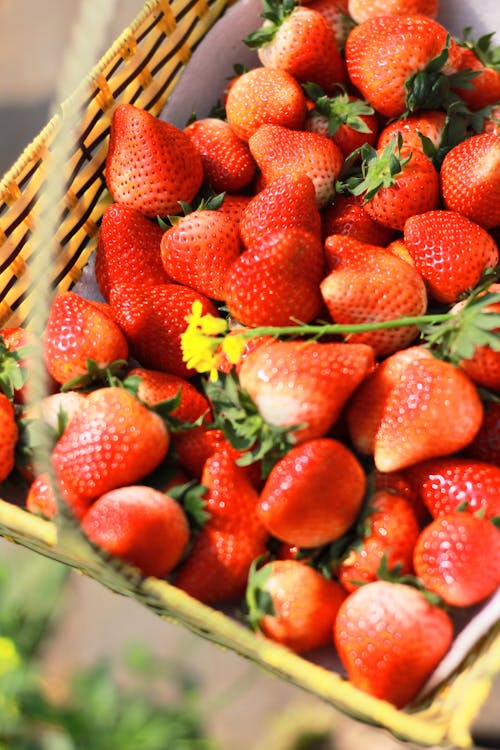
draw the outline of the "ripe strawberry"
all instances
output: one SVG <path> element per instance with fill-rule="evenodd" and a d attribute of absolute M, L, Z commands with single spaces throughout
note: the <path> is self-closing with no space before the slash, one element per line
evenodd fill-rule
<path fill-rule="evenodd" d="M 421 528 L 427 524 L 431 518 L 427 508 L 408 479 L 405 471 L 385 473 L 375 470 L 373 473 L 373 481 L 375 490 L 383 490 L 404 498 L 410 503 L 419 526 Z"/>
<path fill-rule="evenodd" d="M 226 121 L 214 117 L 210 117 L 194 121 L 185 127 L 184 131 L 191 139 L 200 154 L 203 165 L 205 180 L 216 194 L 224 192 L 235 193 L 249 185 L 255 174 L 256 166 L 248 147 L 247 142 L 238 137 L 232 128 Z"/>
<path fill-rule="evenodd" d="M 423 15 L 433 19 L 436 19 L 438 8 L 438 0 L 348 0 L 348 11 L 350 15 L 357 24 L 377 16 L 390 16 Z"/>
<path fill-rule="evenodd" d="M 410 217 L 405 223 L 404 232 L 404 245 L 412 258 L 415 266 L 426 282 L 429 294 L 437 301 L 445 303 L 456 302 L 459 296 L 476 285 L 485 269 L 495 267 L 499 259 L 497 245 L 491 236 L 481 227 L 456 211 L 446 210 L 434 210 Z"/>
<path fill-rule="evenodd" d="M 362 242 L 383 247 L 389 244 L 394 237 L 395 231 L 373 220 L 366 210 L 362 196 L 338 193 L 332 203 L 326 206 L 321 213 L 323 239 L 326 240 L 330 235 L 339 234 L 346 235 Z"/>
<path fill-rule="evenodd" d="M 372 348 L 362 344 L 329 343 L 290 341 L 276 341 L 251 351 L 241 366 L 239 375 L 242 388 L 249 393 L 263 418 L 271 424 L 282 427 L 301 426 L 292 433 L 296 443 L 325 436 L 339 418 L 346 402 L 374 366 L 374 357 Z"/>
<path fill-rule="evenodd" d="M 266 182 L 270 182 L 282 174 L 290 174 L 304 173 L 310 177 L 315 187 L 317 205 L 321 208 L 330 201 L 334 193 L 334 183 L 340 172 L 343 162 L 342 152 L 328 137 L 314 133 L 294 130 L 278 125 L 267 124 L 261 126 L 249 140 L 250 149 Z"/>
<path fill-rule="evenodd" d="M 376 468 L 384 472 L 397 471 L 430 458 L 448 455 L 463 449 L 471 442 L 478 431 L 482 421 L 483 407 L 472 381 L 459 369 L 450 363 L 436 359 L 426 351 L 417 346 L 391 355 L 363 382 L 350 401 L 346 414 L 350 435 L 354 445 L 361 452 L 373 455 Z"/>
<path fill-rule="evenodd" d="M 374 17 L 360 23 L 352 29 L 346 41 L 345 56 L 348 74 L 353 85 L 374 108 L 380 114 L 390 118 L 400 116 L 408 110 L 424 109 L 437 109 L 447 105 L 432 95 L 448 88 L 438 85 L 439 76 L 450 76 L 459 69 L 460 51 L 457 43 L 452 38 L 446 50 L 448 31 L 436 21 L 423 15 L 397 16 L 382 15 Z M 453 79 L 449 85 L 455 84 L 457 80 Z"/>
<path fill-rule="evenodd" d="M 397 569 L 400 574 L 411 574 L 413 570 L 413 551 L 420 529 L 413 507 L 409 500 L 388 490 L 378 490 L 369 498 L 367 515 L 363 515 L 358 525 L 358 537 L 343 556 L 336 568 L 336 574 L 339 581 L 347 591 L 353 591 L 361 585 L 377 579 L 379 570 L 384 560 L 388 570 Z"/>
<path fill-rule="evenodd" d="M 173 225 L 164 232 L 161 242 L 161 259 L 166 272 L 174 281 L 189 287 L 213 299 L 223 299 L 224 284 L 230 265 L 240 256 L 240 239 L 237 223 L 225 214 L 205 207 L 203 203 L 201 208 L 188 213 L 184 216 L 173 220 Z"/>
<path fill-rule="evenodd" d="M 44 334 L 44 357 L 46 368 L 55 381 L 61 384 L 84 375 L 88 372 L 88 360 L 95 362 L 100 369 L 105 369 L 118 360 L 126 360 L 128 356 L 128 345 L 123 333 L 113 319 L 96 305 L 73 292 L 69 291 L 57 294 L 52 301 Z"/>
<path fill-rule="evenodd" d="M 414 215 L 437 208 L 439 203 L 439 176 L 431 160 L 419 148 L 411 151 L 402 146 L 402 138 L 394 137 L 383 150 L 376 150 L 366 144 L 360 151 L 362 158 L 361 175 L 348 178 L 341 186 L 354 194 L 363 196 L 365 210 L 376 222 L 395 230 L 402 230 L 407 219 Z"/>
<path fill-rule="evenodd" d="M 201 426 L 172 435 L 172 440 L 177 458 L 181 466 L 188 471 L 191 476 L 200 479 L 206 462 L 214 453 L 227 453 L 235 462 L 241 457 L 241 452 L 232 446 L 221 430 L 209 424 Z"/>
<path fill-rule="evenodd" d="M 496 465 L 500 465 L 500 403 L 494 402 L 488 402 L 484 404 L 484 414 L 481 426 L 473 441 L 469 445 L 466 450 L 466 454 L 471 457 Z"/>
<path fill-rule="evenodd" d="M 300 129 L 304 124 L 306 113 L 306 102 L 305 95 L 298 81 L 286 71 L 273 68 L 257 67 L 242 74 L 235 80 L 227 95 L 226 108 L 227 121 L 237 136 L 246 141 L 252 136 L 263 123 L 271 123 L 293 129 Z"/>
<path fill-rule="evenodd" d="M 472 221 L 487 229 L 495 227 L 500 224 L 500 208 L 498 198 L 500 191 L 500 135 L 483 133 L 471 136 L 448 151 L 443 161 L 440 172 L 442 197 L 446 208 L 460 213 Z"/>
<path fill-rule="evenodd" d="M 321 219 L 318 207 L 316 203 L 314 186 L 310 178 L 304 174 L 281 174 L 254 196 L 250 200 L 241 217 L 240 224 L 240 232 L 243 244 L 248 248 L 266 233 L 271 231 L 293 227 L 299 227 L 321 239 Z"/>
<path fill-rule="evenodd" d="M 324 16 L 316 10 L 309 7 L 295 4 L 294 0 L 266 0 L 263 4 L 264 11 L 262 15 L 265 20 L 260 28 L 248 35 L 244 41 L 248 46 L 257 50 L 259 59 L 263 66 L 286 71 L 301 83 L 313 82 L 330 92 L 336 84 L 345 82 L 346 76 L 344 61 L 337 46 L 334 33 Z"/>
<path fill-rule="evenodd" d="M 301 547 L 317 547 L 338 539 L 346 532 L 356 519 L 360 511 L 366 484 L 364 472 L 354 454 L 343 444 L 331 438 L 320 438 L 307 441 L 295 446 L 274 465 L 261 492 L 258 507 L 258 516 L 271 535 L 289 544 Z M 332 476 L 337 477 L 333 483 Z"/>
<path fill-rule="evenodd" d="M 348 13 L 348 4 L 347 0 L 312 0 L 305 3 L 308 7 L 317 11 L 323 15 L 332 29 L 339 50 L 343 50 L 347 36 L 354 23 Z"/>
<path fill-rule="evenodd" d="M 0 393 L 0 482 L 3 482 L 9 475 L 14 468 L 15 460 L 15 449 L 18 438 L 18 430 L 16 420 L 14 406 L 4 393 Z"/>
<path fill-rule="evenodd" d="M 352 685 L 369 694 L 403 708 L 415 699 L 427 680 L 450 648 L 453 637 L 453 624 L 448 614 L 442 609 L 430 603 L 424 593 L 409 585 L 384 581 L 375 581 L 362 586 L 348 596 L 341 606 L 335 624 L 334 637 L 338 653 Z"/>
<path fill-rule="evenodd" d="M 265 553 L 268 534 L 256 514 L 258 495 L 243 471 L 227 453 L 214 453 L 206 462 L 200 483 L 206 488 L 205 509 L 211 515 L 195 538 L 190 553 L 180 568 L 174 583 L 192 596 L 206 603 L 214 604 L 238 600 L 244 593 L 248 575 L 252 562 Z"/>
<path fill-rule="evenodd" d="M 117 323 L 124 332 L 133 354 L 143 367 L 169 372 L 180 377 L 188 378 L 195 374 L 193 370 L 187 367 L 183 360 L 180 339 L 180 335 L 186 327 L 186 317 L 191 311 L 193 301 L 198 300 L 202 303 L 202 312 L 217 316 L 217 311 L 211 301 L 203 295 L 185 286 L 174 284 L 167 284 L 145 287 L 138 285 L 127 284 L 115 286 L 111 292 L 110 301 Z"/>
<path fill-rule="evenodd" d="M 470 37 L 466 28 L 464 39 L 458 41 L 461 55 L 460 70 L 473 71 L 476 75 L 471 78 L 469 86 L 456 89 L 458 93 L 471 110 L 481 110 L 489 105 L 497 103 L 500 99 L 500 71 L 498 67 L 498 49 L 492 46 L 492 34 L 486 34 L 476 41 Z"/>
<path fill-rule="evenodd" d="M 272 561 L 256 571 L 251 571 L 248 583 L 246 597 L 248 608 L 247 620 L 252 627 L 271 639 L 286 646 L 296 653 L 304 653 L 320 647 L 330 645 L 334 623 L 340 605 L 346 596 L 345 590 L 334 581 L 326 578 L 313 568 L 294 559 Z"/>
<path fill-rule="evenodd" d="M 454 512 L 459 508 L 465 512 L 474 513 L 481 510 L 486 518 L 500 516 L 500 466 L 461 457 L 446 457 L 428 460 L 411 467 L 405 471 L 405 475 L 434 518 Z"/>
<path fill-rule="evenodd" d="M 35 515 L 39 515 L 45 518 L 49 519 L 54 517 L 58 511 L 58 507 L 52 484 L 49 477 L 48 473 L 42 472 L 32 480 L 27 493 L 25 503 L 27 510 Z M 82 510 L 80 517 L 85 513 Z"/>
<path fill-rule="evenodd" d="M 226 274 L 223 297 L 231 315 L 245 326 L 270 325 L 292 325 L 298 320 L 309 322 L 317 316 L 322 306 L 319 284 L 323 275 L 324 257 L 320 239 L 298 227 L 290 227 L 285 229 L 270 231 L 254 241 L 230 266 Z"/>
<path fill-rule="evenodd" d="M 321 292 L 328 311 L 335 322 L 348 324 L 387 320 L 405 316 L 423 315 L 427 308 L 427 296 L 424 281 L 413 267 L 385 249 L 341 235 L 332 235 L 325 242 L 327 262 L 331 270 L 321 283 Z M 374 349 L 376 356 L 387 355 L 405 347 L 417 337 L 419 331 L 414 325 L 405 327 L 348 335 L 349 343 L 365 343 Z"/>
<path fill-rule="evenodd" d="M 252 195 L 240 194 L 226 194 L 220 206 L 216 210 L 227 215 L 237 223 L 239 223 L 242 216 L 248 204 L 252 199 Z"/>
<path fill-rule="evenodd" d="M 311 132 L 315 132 L 331 138 L 346 158 L 351 152 L 367 143 L 373 146 L 376 140 L 378 129 L 378 118 L 372 107 L 358 97 L 348 95 L 344 90 L 330 97 L 325 94 L 321 88 L 308 82 L 303 86 L 311 102 L 311 107 L 306 118 L 304 129 Z"/>
<path fill-rule="evenodd" d="M 132 485 L 119 487 L 100 496 L 87 511 L 81 522 L 82 530 L 92 542 L 113 556 L 117 557 L 137 567 L 146 576 L 164 577 L 175 568 L 185 551 L 189 541 L 190 533 L 188 520 L 180 504 L 168 496 L 151 487 L 139 485 Z"/>
<path fill-rule="evenodd" d="M 495 591 L 500 584 L 500 530 L 489 520 L 467 513 L 456 512 L 441 516 L 433 521 L 421 531 L 414 550 L 414 563 L 415 573 L 426 587 L 440 596 L 447 604 L 457 607 L 469 607 L 483 600 Z"/>
<path fill-rule="evenodd" d="M 158 466 L 165 457 L 169 446 L 170 437 L 163 421 L 159 416 L 138 401 L 136 397 L 122 387 L 105 387 L 94 391 L 87 396 L 85 402 L 71 420 L 54 448 L 52 455 L 52 464 L 58 480 L 67 492 L 77 496 L 89 504 L 99 496 L 112 489 L 137 482 Z"/>
<path fill-rule="evenodd" d="M 190 138 L 180 129 L 131 104 L 118 104 L 114 111 L 111 125 L 105 172 L 107 186 L 115 202 L 137 209 L 146 216 L 153 217 L 179 213 L 181 209 L 180 201 L 191 202 L 201 186 L 204 177 L 201 158 Z"/>
<path fill-rule="evenodd" d="M 168 416 L 185 423 L 193 423 L 202 417 L 210 415 L 210 405 L 207 400 L 194 386 L 190 381 L 167 372 L 157 371 L 141 367 L 134 367 L 127 373 L 127 377 L 138 378 L 137 397 L 148 406 L 154 406 L 164 401 L 173 399 L 180 394 L 180 400 L 178 406 L 170 412 Z"/>
<path fill-rule="evenodd" d="M 377 151 L 385 148 L 390 142 L 394 135 L 401 134 L 403 146 L 411 150 L 422 150 L 423 146 L 421 135 L 430 140 L 433 146 L 438 149 L 441 145 L 446 124 L 447 116 L 443 110 L 423 110 L 404 117 L 400 117 L 387 123 L 379 133 L 376 145 Z"/>
<path fill-rule="evenodd" d="M 27 382 L 30 371 L 30 356 L 35 355 L 40 348 L 40 343 L 32 332 L 20 326 L 12 326 L 0 329 L 0 391 L 17 404 L 27 402 L 29 386 Z M 46 380 L 45 384 L 47 391 L 51 391 L 53 386 L 57 386 L 45 372 Z"/>
<path fill-rule="evenodd" d="M 163 267 L 160 255 L 160 242 L 164 231 L 157 223 L 146 218 L 139 210 L 115 203 L 107 207 L 102 217 L 95 256 L 95 274 L 97 283 L 104 298 L 109 301 L 110 288 L 116 283 L 132 282 L 147 285 L 171 282 Z"/>

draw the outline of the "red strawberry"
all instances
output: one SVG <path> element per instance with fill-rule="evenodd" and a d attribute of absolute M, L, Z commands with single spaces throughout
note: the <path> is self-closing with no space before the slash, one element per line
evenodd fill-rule
<path fill-rule="evenodd" d="M 241 217 L 240 224 L 240 232 L 243 243 L 247 248 L 260 239 L 265 233 L 280 229 L 287 229 L 291 227 L 299 227 L 320 238 L 321 234 L 321 217 L 316 203 L 314 186 L 310 178 L 304 174 L 284 174 L 279 176 L 251 198 Z"/>
<path fill-rule="evenodd" d="M 293 433 L 293 441 L 300 442 L 324 436 L 337 421 L 347 400 L 374 366 L 374 357 L 372 348 L 361 344 L 327 343 L 291 341 L 277 341 L 260 347 L 249 353 L 241 366 L 239 375 L 242 388 L 247 391 L 255 403 L 262 417 L 269 423 L 282 427 L 301 426 Z"/>
<path fill-rule="evenodd" d="M 226 194 L 220 206 L 216 210 L 227 215 L 236 222 L 239 223 L 242 216 L 248 204 L 252 199 L 252 195 L 240 194 Z"/>
<path fill-rule="evenodd" d="M 313 84 L 307 83 L 304 87 L 306 94 L 310 97 L 312 106 L 309 110 L 304 129 L 330 137 L 340 149 L 345 158 L 352 152 L 366 143 L 374 146 L 378 130 L 378 118 L 372 107 L 358 97 L 351 96 L 342 91 L 329 98 L 321 88 Z"/>
<path fill-rule="evenodd" d="M 146 216 L 153 217 L 180 213 L 180 201 L 191 202 L 201 186 L 204 177 L 201 158 L 190 138 L 180 129 L 131 104 L 125 103 L 116 106 L 112 119 L 105 174 L 107 186 L 116 202 L 138 210 Z"/>
<path fill-rule="evenodd" d="M 137 567 L 146 576 L 164 577 L 177 565 L 187 547 L 190 534 L 188 520 L 180 504 L 168 496 L 148 486 L 132 485 L 117 488 L 102 495 L 94 502 L 85 515 L 81 523 L 82 530 L 92 542 L 107 552 Z"/>
<path fill-rule="evenodd" d="M 186 423 L 193 423 L 202 417 L 210 415 L 210 405 L 207 400 L 188 380 L 166 372 L 152 370 L 140 367 L 130 369 L 127 377 L 135 377 L 139 379 L 137 390 L 137 397 L 149 406 L 154 406 L 163 401 L 175 398 L 180 392 L 180 401 L 178 406 L 170 412 L 169 416 Z"/>
<path fill-rule="evenodd" d="M 205 180 L 216 193 L 228 192 L 233 193 L 245 188 L 253 179 L 256 169 L 254 160 L 249 150 L 247 142 L 238 137 L 230 125 L 224 120 L 211 117 L 194 121 L 184 128 L 184 132 L 189 136 L 200 154 L 204 170 Z"/>
<path fill-rule="evenodd" d="M 474 287 L 478 282 L 484 270 L 496 266 L 499 258 L 497 245 L 491 236 L 481 227 L 455 211 L 445 210 L 434 210 L 410 217 L 404 225 L 404 244 L 414 263 L 415 267 L 423 277 L 427 284 L 429 293 L 435 300 L 445 303 L 455 302 L 462 293 Z"/>
<path fill-rule="evenodd" d="M 194 371 L 187 367 L 183 359 L 179 335 L 186 329 L 186 316 L 190 314 L 193 302 L 199 300 L 202 306 L 202 314 L 209 313 L 216 316 L 217 311 L 209 299 L 188 287 L 175 284 L 167 284 L 145 287 L 138 285 L 126 284 L 117 286 L 111 291 L 110 301 L 117 323 L 124 332 L 130 345 L 131 351 L 142 366 L 168 372 L 184 378 L 193 376 Z"/>
<path fill-rule="evenodd" d="M 243 595 L 252 562 L 265 553 L 268 534 L 256 515 L 258 495 L 246 476 L 244 470 L 236 465 L 233 459 L 226 453 L 215 453 L 207 460 L 200 483 L 208 489 L 205 496 L 205 509 L 211 515 L 195 538 L 189 555 L 179 570 L 175 584 L 192 596 L 206 603 L 214 604 L 237 600 Z"/>
<path fill-rule="evenodd" d="M 321 438 L 304 442 L 294 447 L 274 465 L 261 492 L 258 508 L 258 516 L 270 534 L 283 541 L 299 547 L 317 547 L 338 539 L 346 532 L 356 519 L 360 511 L 366 484 L 364 472 L 354 454 L 340 442 L 330 438 Z"/>
<path fill-rule="evenodd" d="M 256 48 L 261 63 L 266 67 L 284 70 L 292 75 L 297 80 L 302 83 L 313 82 L 330 92 L 336 84 L 345 82 L 346 75 L 344 62 L 337 45 L 334 33 L 324 16 L 316 10 L 290 2 L 280 2 L 273 0 L 267 0 L 264 4 L 265 11 L 263 15 L 264 21 L 260 28 L 246 37 L 245 43 L 252 48 Z"/>
<path fill-rule="evenodd" d="M 336 234 L 346 235 L 362 242 L 383 247 L 389 244 L 394 237 L 395 231 L 378 223 L 367 213 L 362 196 L 356 196 L 349 194 L 337 194 L 332 203 L 326 206 L 321 212 L 322 228 L 322 235 L 324 240 L 331 235 Z"/>
<path fill-rule="evenodd" d="M 240 256 L 240 238 L 237 223 L 225 214 L 209 208 L 203 208 L 203 203 L 201 208 L 188 213 L 184 216 L 173 220 L 173 225 L 164 232 L 161 242 L 161 257 L 166 273 L 175 281 L 191 288 L 213 299 L 223 299 L 223 289 L 229 266 Z"/>
<path fill-rule="evenodd" d="M 104 369 L 117 360 L 126 360 L 128 356 L 128 345 L 123 333 L 111 317 L 96 305 L 73 292 L 69 291 L 57 294 L 52 301 L 44 334 L 44 357 L 47 370 L 57 383 L 63 384 L 71 379 L 86 375 L 88 371 L 87 361 L 92 360 L 100 369 Z"/>
<path fill-rule="evenodd" d="M 500 530 L 489 520 L 467 513 L 456 512 L 438 517 L 422 530 L 414 550 L 414 563 L 415 573 L 426 587 L 440 596 L 447 604 L 457 607 L 469 607 L 481 601 L 494 592 L 500 584 Z"/>
<path fill-rule="evenodd" d="M 49 475 L 45 472 L 43 472 L 32 480 L 26 496 L 26 509 L 30 512 L 48 519 L 54 517 L 58 510 L 57 502 Z M 80 514 L 80 518 L 84 513 L 86 508 Z"/>
<path fill-rule="evenodd" d="M 348 13 L 348 4 L 347 0 L 313 0 L 304 4 L 317 11 L 323 15 L 332 29 L 339 50 L 343 50 L 348 33 L 354 24 Z"/>
<path fill-rule="evenodd" d="M 164 231 L 158 223 L 147 218 L 139 210 L 115 203 L 107 207 L 103 215 L 100 227 L 95 257 L 95 273 L 98 286 L 104 298 L 108 301 L 111 287 L 116 283 L 128 282 L 149 285 L 161 283 L 169 283 L 171 280 L 165 272 L 160 255 L 160 243 Z"/>
<path fill-rule="evenodd" d="M 486 518 L 500 516 L 500 467 L 495 465 L 460 457 L 446 457 L 427 460 L 407 469 L 405 475 L 434 518 L 462 509 L 466 512 L 473 513 L 481 510 Z"/>
<path fill-rule="evenodd" d="M 402 708 L 414 700 L 449 649 L 453 638 L 453 624 L 448 614 L 442 609 L 430 603 L 422 592 L 408 585 L 384 581 L 375 581 L 362 586 L 348 596 L 341 606 L 335 624 L 335 644 L 351 684 L 363 691 Z"/>
<path fill-rule="evenodd" d="M 245 326 L 272 325 L 293 325 L 297 321 L 309 322 L 317 316 L 322 306 L 319 284 L 323 274 L 324 256 L 320 240 L 309 232 L 297 227 L 290 227 L 285 229 L 272 231 L 255 240 L 231 265 L 226 274 L 223 296 L 231 315 Z"/>
<path fill-rule="evenodd" d="M 327 239 L 325 245 L 328 264 L 332 270 L 322 281 L 320 287 L 325 304 L 333 320 L 338 323 L 348 324 L 387 320 L 400 317 L 424 315 L 427 308 L 427 296 L 424 281 L 412 266 L 386 250 L 342 235 L 333 235 Z M 418 334 L 418 329 L 412 325 L 399 328 L 349 335 L 349 343 L 362 343 L 370 345 L 378 356 L 390 354 L 410 344 Z"/>
<path fill-rule="evenodd" d="M 359 523 L 359 537 L 344 555 L 336 569 L 337 576 L 341 584 L 349 591 L 353 591 L 360 585 L 377 579 L 379 570 L 383 561 L 389 570 L 397 569 L 400 574 L 409 574 L 413 572 L 413 550 L 420 531 L 415 513 L 409 500 L 388 490 L 379 490 L 369 498 L 367 515 Z"/>
<path fill-rule="evenodd" d="M 427 16 L 434 19 L 436 17 L 438 9 L 438 0 L 349 0 L 348 5 L 349 13 L 356 23 L 360 23 L 376 16 L 385 15 L 394 15 L 401 16 L 418 14 Z"/>
<path fill-rule="evenodd" d="M 483 408 L 475 387 L 468 377 L 454 365 L 437 359 L 418 346 L 392 354 L 362 383 L 351 400 L 346 413 L 351 439 L 358 450 L 373 455 L 377 470 L 385 472 L 397 471 L 430 458 L 448 455 L 463 449 L 473 440 L 481 425 Z"/>
<path fill-rule="evenodd" d="M 346 596 L 346 591 L 334 581 L 326 578 L 313 568 L 300 562 L 290 559 L 270 562 L 250 575 L 248 584 L 246 597 L 249 609 L 247 619 L 254 629 L 257 629 L 267 637 L 286 646 L 296 653 L 302 653 L 331 644 L 333 625 L 340 605 Z M 261 607 L 266 595 L 270 598 L 269 607 Z"/>
<path fill-rule="evenodd" d="M 500 465 L 500 403 L 494 402 L 488 402 L 484 404 L 484 414 L 481 426 L 473 441 L 469 445 L 466 450 L 467 455 L 477 459 L 491 463 L 495 465 Z"/>
<path fill-rule="evenodd" d="M 408 117 L 401 117 L 391 121 L 379 132 L 376 146 L 378 150 L 385 148 L 389 143 L 394 135 L 401 134 L 403 146 L 411 150 L 417 149 L 421 150 L 423 146 L 422 140 L 420 134 L 431 141 L 431 142 L 437 150 L 441 144 L 446 123 L 447 114 L 441 110 L 424 110 L 409 115 Z"/>
<path fill-rule="evenodd" d="M 215 453 L 226 453 L 236 462 L 242 453 L 232 446 L 221 430 L 207 424 L 185 431 L 180 434 L 174 433 L 172 437 L 174 447 L 179 462 L 193 477 L 200 478 L 206 461 Z"/>
<path fill-rule="evenodd" d="M 498 199 L 500 192 L 500 136 L 486 133 L 471 136 L 454 147 L 446 154 L 441 167 L 441 188 L 444 204 L 447 209 L 461 213 L 472 221 L 487 229 L 500 225 L 500 207 Z"/>
<path fill-rule="evenodd" d="M 241 74 L 234 82 L 227 95 L 226 110 L 227 121 L 237 136 L 246 141 L 265 123 L 273 123 L 284 127 L 300 129 L 304 124 L 306 113 L 306 102 L 305 95 L 298 81 L 290 74 L 283 70 L 273 68 L 257 67 Z"/>
<path fill-rule="evenodd" d="M 4 393 L 0 393 L 0 482 L 4 481 L 9 475 L 14 468 L 15 460 L 15 449 L 18 438 L 18 431 L 13 404 Z"/>
<path fill-rule="evenodd" d="M 31 366 L 30 357 L 40 353 L 40 343 L 32 332 L 20 326 L 11 326 L 0 329 L 0 391 L 16 404 L 26 402 L 28 398 L 29 385 L 27 382 Z M 50 377 L 47 373 L 43 373 L 46 377 L 45 386 L 48 392 L 59 386 Z"/>
<path fill-rule="evenodd" d="M 340 172 L 343 162 L 342 152 L 328 137 L 314 133 L 294 130 L 278 125 L 269 124 L 261 126 L 249 140 L 250 149 L 267 183 L 284 174 L 304 173 L 310 177 L 315 187 L 316 201 L 320 208 L 327 204 L 334 194 L 334 183 Z"/>
<path fill-rule="evenodd" d="M 398 117 L 408 110 L 440 108 L 443 103 L 428 96 L 439 88 L 435 81 L 437 67 L 440 74 L 447 76 L 456 73 L 460 64 L 460 49 L 452 38 L 446 53 L 447 30 L 438 22 L 422 15 L 400 16 L 379 15 L 364 21 L 353 28 L 346 41 L 345 55 L 348 72 L 351 82 L 379 113 L 387 117 Z M 433 72 L 427 70 L 430 63 Z"/>
<path fill-rule="evenodd" d="M 105 387 L 90 393 L 82 406 L 73 417 L 52 452 L 52 464 L 58 480 L 62 483 L 64 491 L 76 496 L 89 504 L 99 496 L 112 489 L 137 482 L 159 465 L 166 455 L 170 440 L 168 432 L 163 421 L 159 416 L 142 404 L 132 394 L 122 387 Z"/>
<path fill-rule="evenodd" d="M 481 110 L 489 105 L 497 103 L 500 99 L 500 72 L 498 68 L 498 51 L 492 44 L 492 35 L 485 35 L 476 41 L 470 37 L 466 28 L 464 40 L 458 40 L 461 54 L 460 65 L 460 70 L 473 71 L 476 75 L 470 79 L 470 86 L 456 88 L 457 92 L 471 110 Z"/>

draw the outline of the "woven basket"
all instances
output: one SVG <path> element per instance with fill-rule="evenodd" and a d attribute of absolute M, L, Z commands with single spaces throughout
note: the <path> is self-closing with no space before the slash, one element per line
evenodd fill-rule
<path fill-rule="evenodd" d="M 100 220 L 108 201 L 103 175 L 110 121 L 115 106 L 122 102 L 134 103 L 159 116 L 171 95 L 191 54 L 229 4 L 228 0 L 149 0 L 131 25 L 120 36 L 88 76 L 0 181 L 0 326 L 29 324 L 38 287 L 30 274 L 34 220 L 46 181 L 47 163 L 56 146 L 66 112 L 82 111 L 72 153 L 68 159 L 64 198 L 60 206 L 55 252 L 49 261 L 51 286 L 61 291 L 69 288 L 78 280 L 93 251 Z M 494 601 L 487 606 L 486 624 L 472 630 L 472 643 L 465 643 L 444 679 L 437 679 L 431 691 L 404 712 L 359 691 L 333 670 L 307 660 L 270 641 L 256 636 L 233 618 L 196 601 L 164 581 L 141 577 L 136 570 L 113 560 L 94 548 L 68 518 L 63 517 L 57 524 L 44 521 L 26 512 L 10 498 L 0 501 L 0 535 L 39 554 L 54 558 L 93 577 L 109 589 L 133 598 L 162 617 L 181 624 L 203 637 L 243 655 L 267 670 L 317 696 L 356 719 L 385 728 L 397 737 L 424 746 L 471 747 L 471 727 L 489 693 L 494 676 L 500 672 L 500 624 Z"/>

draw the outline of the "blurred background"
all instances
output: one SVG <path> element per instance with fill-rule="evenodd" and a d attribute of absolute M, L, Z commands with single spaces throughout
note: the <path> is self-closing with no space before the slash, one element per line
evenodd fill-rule
<path fill-rule="evenodd" d="M 92 580 L 0 539 L 0 750 L 20 750 L 33 747 L 52 750 L 242 750 L 413 750 L 381 731 L 350 720 L 323 703 L 243 660 L 144 610 L 138 603 L 111 593 Z M 0 0 L 0 175 L 6 171 L 49 118 L 64 55 L 72 41 L 82 5 L 78 0 Z M 101 0 L 107 21 L 101 39 L 93 40 L 101 55 L 142 8 L 141 0 Z M 500 680 L 476 724 L 477 747 L 500 748 Z M 33 744 L 33 718 L 60 726 L 60 731 L 47 731 L 35 737 L 38 744 Z M 15 741 L 9 741 L 7 728 L 21 732 Z"/>

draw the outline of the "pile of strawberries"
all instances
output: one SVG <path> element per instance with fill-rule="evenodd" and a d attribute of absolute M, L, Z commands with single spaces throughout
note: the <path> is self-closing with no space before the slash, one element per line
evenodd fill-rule
<path fill-rule="evenodd" d="M 455 614 L 486 601 L 500 585 L 500 304 L 498 233 L 500 225 L 500 70 L 491 37 L 455 39 L 435 20 L 438 0 L 264 0 L 262 25 L 244 41 L 258 50 L 260 65 L 250 70 L 236 69 L 211 116 L 193 120 L 182 130 L 128 103 L 115 107 L 105 175 L 112 201 L 102 217 L 94 270 L 103 301 L 90 301 L 72 291 L 54 295 L 42 342 L 21 327 L 1 330 L 0 481 L 25 481 L 27 510 L 48 517 L 70 511 L 93 543 L 150 575 L 165 578 L 202 602 L 217 606 L 236 605 L 256 631 L 302 654 L 324 646 L 335 648 L 352 684 L 401 708 L 412 702 L 453 642 Z M 27 402 L 31 356 L 41 349 L 50 393 L 38 403 Z M 50 461 L 41 461 L 41 445 L 49 446 Z"/>

